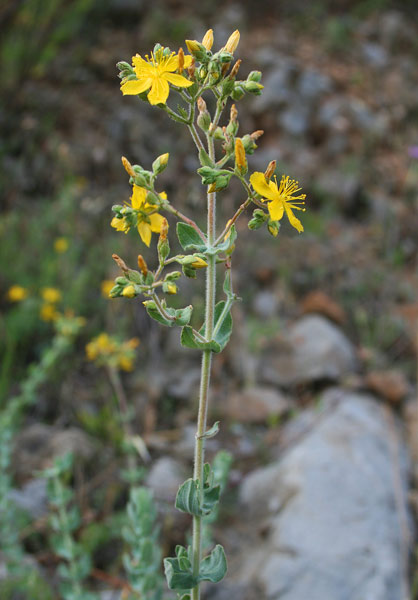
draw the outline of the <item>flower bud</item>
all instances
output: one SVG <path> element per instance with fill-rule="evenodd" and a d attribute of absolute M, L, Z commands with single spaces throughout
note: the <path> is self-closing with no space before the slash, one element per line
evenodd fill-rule
<path fill-rule="evenodd" d="M 138 255 L 137 262 L 138 260 L 138 266 L 142 273 L 145 278 L 148 272 L 148 268 L 146 262 L 143 257 L 142 255 Z"/>
<path fill-rule="evenodd" d="M 180 46 L 178 53 L 178 72 L 181 74 L 183 72 L 184 68 L 184 53 L 182 48 Z"/>
<path fill-rule="evenodd" d="M 204 45 L 200 43 L 195 40 L 186 40 L 186 44 L 189 51 L 196 60 L 201 61 L 205 59 L 207 55 L 207 51 Z"/>
<path fill-rule="evenodd" d="M 230 79 L 235 79 L 236 76 L 238 72 L 240 65 L 242 61 L 240 58 L 239 60 L 237 60 L 233 67 L 229 76 Z"/>
<path fill-rule="evenodd" d="M 214 39 L 213 33 L 213 29 L 209 29 L 205 34 L 203 38 L 201 43 L 205 48 L 208 52 L 212 48 Z"/>
<path fill-rule="evenodd" d="M 208 132 L 211 122 L 210 114 L 207 109 L 206 104 L 203 98 L 199 97 L 197 101 L 198 111 L 199 109 L 199 114 L 197 118 L 197 124 L 204 132 Z"/>
<path fill-rule="evenodd" d="M 267 224 L 267 227 L 270 234 L 274 237 L 275 237 L 278 235 L 280 228 L 280 223 L 277 221 L 269 220 Z"/>
<path fill-rule="evenodd" d="M 121 159 L 123 165 L 126 171 L 131 177 L 135 177 L 137 175 L 136 174 L 131 164 L 126 157 L 122 156 Z"/>
<path fill-rule="evenodd" d="M 196 255 L 194 260 L 190 265 L 190 266 L 196 269 L 204 268 L 208 266 L 208 264 L 205 260 L 198 256 L 197 257 Z"/>
<path fill-rule="evenodd" d="M 263 85 L 257 82 L 253 81 L 249 81 L 247 80 L 244 84 L 245 89 L 246 91 L 255 95 L 261 95 L 262 91 L 264 87 Z"/>
<path fill-rule="evenodd" d="M 131 298 L 135 297 L 136 294 L 135 289 L 133 285 L 129 285 L 125 287 L 122 292 L 122 296 L 129 298 Z"/>
<path fill-rule="evenodd" d="M 268 165 L 264 175 L 265 175 L 266 180 L 269 181 L 273 175 L 275 171 L 276 167 L 276 160 L 272 160 Z"/>
<path fill-rule="evenodd" d="M 235 30 L 231 35 L 228 40 L 224 48 L 224 50 L 232 54 L 236 49 L 239 43 L 240 38 L 240 34 L 238 30 Z"/>
<path fill-rule="evenodd" d="M 196 66 L 195 65 L 195 58 L 193 57 L 190 65 L 188 68 L 188 74 L 190 79 L 194 79 Z"/>
<path fill-rule="evenodd" d="M 165 153 L 157 157 L 154 161 L 152 165 L 152 167 L 154 175 L 157 175 L 164 171 L 167 165 L 169 157 L 169 153 Z"/>
<path fill-rule="evenodd" d="M 175 283 L 171 282 L 165 282 L 163 285 L 163 291 L 169 294 L 173 295 L 177 293 L 178 289 L 177 285 Z"/>
<path fill-rule="evenodd" d="M 240 100 L 243 96 L 244 96 L 245 92 L 242 87 L 241 84 L 235 83 L 234 88 L 231 94 L 232 99 L 236 101 Z"/>
<path fill-rule="evenodd" d="M 241 139 L 237 138 L 235 141 L 235 166 L 239 173 L 244 174 L 246 173 L 248 169 L 247 164 L 245 151 L 243 143 Z"/>
<path fill-rule="evenodd" d="M 121 270 L 125 273 L 129 273 L 129 269 L 124 261 L 116 254 L 112 254 L 112 257 L 113 259 Z"/>
<path fill-rule="evenodd" d="M 253 218 L 249 221 L 248 226 L 249 230 L 254 230 L 258 229 L 269 219 L 269 215 L 261 209 L 257 209 L 253 211 Z"/>
<path fill-rule="evenodd" d="M 160 235 L 159 240 L 157 246 L 158 255 L 160 264 L 164 264 L 165 259 L 166 259 L 170 252 L 170 246 L 167 238 L 168 228 L 168 222 L 164 217 L 160 231 Z"/>
<path fill-rule="evenodd" d="M 251 81 L 260 82 L 262 75 L 263 74 L 259 71 L 251 71 L 248 76 L 247 79 L 247 81 Z"/>

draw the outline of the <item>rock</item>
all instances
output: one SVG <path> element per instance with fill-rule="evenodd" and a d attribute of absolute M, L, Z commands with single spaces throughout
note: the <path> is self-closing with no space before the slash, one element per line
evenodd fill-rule
<path fill-rule="evenodd" d="M 391 403 L 395 405 L 399 404 L 406 396 L 408 394 L 409 388 L 408 382 L 403 374 L 398 371 L 392 370 L 390 371 L 371 371 L 366 377 L 365 382 L 367 387 L 372 391 Z"/>
<path fill-rule="evenodd" d="M 286 386 L 324 380 L 336 381 L 348 373 L 356 371 L 357 367 L 355 348 L 338 327 L 320 315 L 307 315 L 296 322 L 290 329 L 286 337 L 278 347 L 271 348 L 263 359 L 260 366 L 261 380 L 273 384 Z"/>
<path fill-rule="evenodd" d="M 49 466 L 55 458 L 68 452 L 72 452 L 83 462 L 88 462 L 93 457 L 94 447 L 88 435 L 78 428 L 72 428 L 65 430 L 58 430 L 54 427 L 41 424 L 32 424 L 22 430 L 17 436 L 13 456 L 13 469 L 17 481 L 21 482 L 33 477 L 33 473 Z"/>
<path fill-rule="evenodd" d="M 382 69 L 388 66 L 388 54 L 384 47 L 376 43 L 368 42 L 363 44 L 362 48 L 362 52 L 364 60 L 370 65 L 375 68 Z"/>
<path fill-rule="evenodd" d="M 301 136 L 306 135 L 309 129 L 310 123 L 310 113 L 308 105 L 295 99 L 295 101 L 290 104 L 290 106 L 278 114 L 278 122 L 287 134 Z"/>
<path fill-rule="evenodd" d="M 253 551 L 242 557 L 242 568 L 237 578 L 242 582 L 249 581 L 263 585 L 267 600 L 325 600 L 403 600 L 404 567 L 401 563 L 403 540 L 400 523 L 404 520 L 409 527 L 406 498 L 407 482 L 407 459 L 396 428 L 391 428 L 385 416 L 385 409 L 371 397 L 332 389 L 323 396 L 322 403 L 330 408 L 312 430 L 278 462 L 247 475 L 239 495 L 244 508 L 243 518 L 262 519 L 264 536 L 252 544 Z M 397 478 L 401 482 L 398 490 L 393 487 Z"/>
<path fill-rule="evenodd" d="M 161 457 L 153 465 L 146 479 L 147 485 L 152 489 L 157 500 L 165 501 L 171 504 L 174 503 L 179 486 L 183 483 L 187 476 L 186 472 L 182 464 L 176 460 L 170 457 Z"/>
<path fill-rule="evenodd" d="M 277 390 L 265 387 L 253 387 L 245 390 L 239 393 L 232 394 L 228 399 L 226 407 L 226 414 L 229 418 L 237 421 L 241 423 L 265 423 L 270 418 L 280 417 L 290 410 L 290 403 L 286 397 Z"/>
<path fill-rule="evenodd" d="M 318 71 L 311 69 L 306 69 L 301 74 L 297 86 L 299 94 L 301 95 L 304 102 L 309 101 L 314 101 L 324 94 L 331 92 L 333 88 L 332 80 L 326 75 L 323 74 Z"/>
<path fill-rule="evenodd" d="M 278 297 L 277 293 L 270 291 L 265 290 L 258 293 L 255 297 L 253 304 L 253 308 L 255 312 L 259 317 L 266 318 L 270 318 L 274 317 L 277 313 L 278 309 Z"/>
<path fill-rule="evenodd" d="M 45 516 L 48 512 L 48 499 L 46 489 L 47 484 L 46 479 L 34 479 L 25 484 L 21 489 L 12 489 L 10 493 L 10 499 L 21 509 L 25 511 L 34 519 L 38 519 Z"/>
<path fill-rule="evenodd" d="M 404 417 L 406 428 L 409 451 L 411 455 L 414 480 L 418 485 L 418 402 L 416 401 L 409 401 L 406 405 L 404 411 Z"/>
<path fill-rule="evenodd" d="M 255 114 L 262 114 L 267 109 L 274 108 L 289 103 L 293 94 L 292 89 L 297 72 L 297 67 L 295 61 L 286 57 L 281 57 L 275 62 L 280 65 L 264 77 L 263 82 L 264 87 L 262 95 L 257 97 L 253 102 L 252 109 Z"/>
<path fill-rule="evenodd" d="M 191 400 L 198 397 L 200 378 L 200 367 L 192 368 L 187 366 L 183 369 L 179 369 L 177 368 L 168 382 L 167 389 L 167 394 L 177 400 Z"/>
<path fill-rule="evenodd" d="M 302 310 L 304 314 L 313 313 L 318 313 L 322 314 L 338 324 L 343 324 L 346 320 L 346 315 L 343 308 L 325 293 L 320 290 L 314 290 L 305 296 L 302 302 Z"/>

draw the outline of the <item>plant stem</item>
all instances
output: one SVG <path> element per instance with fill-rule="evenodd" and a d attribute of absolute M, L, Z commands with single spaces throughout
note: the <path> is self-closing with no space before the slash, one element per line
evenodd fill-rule
<path fill-rule="evenodd" d="M 205 440 L 203 436 L 206 430 L 207 412 L 212 354 L 211 350 L 204 350 L 202 359 L 200 391 L 197 428 L 195 446 L 194 471 L 194 479 L 199 481 L 200 506 L 203 502 L 203 482 L 204 448 Z M 216 290 L 216 255 L 207 255 L 207 264 L 205 320 L 205 338 L 208 340 L 212 339 L 214 324 L 214 313 Z M 202 518 L 198 516 L 193 516 L 192 564 L 194 576 L 199 576 L 202 546 Z M 213 247 L 215 240 L 216 216 L 216 194 L 208 192 L 207 197 L 207 240 L 208 248 Z M 213 139 L 208 137 L 208 147 L 210 159 L 214 160 L 214 150 Z M 200 600 L 200 583 L 192 591 L 192 600 Z M 217 119 L 221 116 L 217 113 Z"/>

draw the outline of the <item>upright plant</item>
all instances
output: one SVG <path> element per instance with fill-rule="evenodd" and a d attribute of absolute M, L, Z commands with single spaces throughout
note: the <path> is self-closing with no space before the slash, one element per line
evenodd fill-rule
<path fill-rule="evenodd" d="M 114 215 L 111 224 L 117 231 L 127 232 L 135 226 L 142 240 L 149 248 L 153 233 L 160 233 L 157 245 L 158 269 L 151 271 L 142 255 L 138 256 L 138 270 L 131 269 L 119 256 L 113 255 L 122 272 L 109 296 L 135 298 L 142 295 L 147 299 L 143 302 L 149 315 L 164 326 L 181 326 L 181 345 L 203 352 L 193 476 L 181 485 L 176 498 L 176 508 L 193 516 L 193 535 L 191 547 L 176 547 L 176 557 L 164 559 L 165 571 L 169 588 L 176 591 L 182 600 L 199 600 L 201 581 L 219 582 L 225 575 L 227 567 L 224 549 L 218 544 L 207 557 L 202 558 L 202 520 L 214 511 L 219 499 L 220 485 L 215 483 L 211 466 L 204 463 L 205 440 L 217 434 L 218 423 L 207 429 L 207 417 L 212 354 L 222 352 L 229 340 L 232 329 L 231 308 L 237 297 L 233 290 L 231 275 L 231 260 L 237 236 L 235 224 L 246 208 L 256 205 L 248 228 L 257 229 L 266 224 L 269 232 L 276 237 L 283 214 L 300 233 L 304 228 L 294 214 L 295 210 L 304 210 L 304 199 L 297 182 L 284 175 L 279 184 L 274 176 L 276 162 L 271 160 L 264 174 L 256 171 L 248 178 L 247 156 L 255 152 L 257 140 L 264 132 L 258 131 L 238 137 L 238 114 L 235 104 L 231 105 L 228 122 L 222 126 L 221 118 L 228 100 L 239 101 L 246 93 L 258 95 L 262 92 L 261 73 L 253 70 L 243 81 L 237 78 L 241 60 L 235 62 L 234 55 L 241 35 L 236 30 L 218 52 L 212 52 L 213 32 L 209 29 L 202 41 L 186 40 L 188 55 L 180 48 L 177 54 L 157 43 L 149 57 L 133 56 L 131 65 L 125 62 L 118 63 L 123 95 L 134 95 L 166 112 L 171 119 L 187 127 L 197 148 L 200 166 L 197 171 L 207 189 L 207 226 L 203 231 L 196 222 L 183 214 L 171 204 L 165 193 L 156 189 L 157 176 L 166 168 L 169 154 L 162 154 L 153 162 L 151 172 L 122 158 L 123 164 L 130 177 L 132 196 L 124 205 L 113 206 Z M 177 292 L 177 283 L 182 275 L 195 279 L 197 269 L 206 269 L 205 307 L 202 326 L 198 330 L 191 325 L 193 305 L 178 310 L 168 305 L 167 298 Z M 226 189 L 234 176 L 244 188 L 245 198 L 225 225 L 217 227 L 216 214 L 217 194 Z M 168 238 L 168 223 L 162 212 L 177 219 L 176 233 L 184 253 L 171 256 Z M 224 270 L 223 299 L 216 303 L 217 268 Z M 166 104 L 171 91 L 181 97 L 181 103 L 175 110 Z M 211 116 L 203 95 L 213 97 L 214 110 Z M 183 270 L 165 271 L 176 262 Z M 217 145 L 221 145 L 222 155 L 218 156 Z"/>

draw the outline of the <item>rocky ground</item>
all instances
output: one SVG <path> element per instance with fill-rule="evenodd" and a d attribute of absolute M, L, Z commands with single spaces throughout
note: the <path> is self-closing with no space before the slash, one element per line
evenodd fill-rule
<path fill-rule="evenodd" d="M 417 96 L 418 27 L 408 13 L 398 9 L 371 12 L 367 17 L 305 14 L 305 21 L 269 8 L 263 19 L 249 5 L 228 3 L 216 13 L 215 34 L 223 42 L 231 29 L 242 29 L 243 75 L 255 68 L 263 70 L 264 95 L 240 104 L 241 131 L 265 130 L 250 169 L 263 171 L 270 159 L 277 159 L 280 170 L 298 178 L 308 196 L 308 210 L 304 215 L 305 233 L 298 238 L 284 225 L 278 239 L 266 239 L 266 232 L 249 232 L 243 219 L 236 256 L 235 288 L 244 301 L 234 308 L 235 330 L 229 347 L 214 359 L 211 420 L 221 420 L 221 433 L 207 444 L 209 457 L 222 447 L 234 453 L 234 463 L 217 534 L 229 557 L 231 571 L 225 582 L 206 591 L 208 600 L 277 600 L 415 600 L 418 596 L 415 523 L 418 512 L 418 406 L 416 397 L 418 212 L 417 207 L 418 166 L 407 150 L 418 143 Z M 165 116 L 119 94 L 113 64 L 154 43 L 151 11 L 125 3 L 117 9 L 118 18 L 104 23 L 83 62 L 74 69 L 71 52 L 61 52 L 44 81 L 26 82 L 26 104 L 17 125 L 22 146 L 5 159 L 15 186 L 7 190 L 6 206 L 52 190 L 68 172 L 83 180 L 78 197 L 80 221 L 101 240 L 109 237 L 109 207 L 128 193 L 120 156 L 148 166 L 151 157 L 168 150 L 174 159 L 165 175 L 165 189 L 183 210 L 199 215 L 199 182 L 193 174 L 199 163 L 189 156 L 190 142 Z M 151 459 L 146 480 L 160 503 L 165 549 L 182 541 L 188 522 L 171 508 L 177 488 L 189 472 L 194 440 L 194 405 L 199 382 L 199 356 L 178 347 L 178 332 L 162 332 L 139 311 L 133 315 L 136 333 L 142 340 L 141 373 L 127 377 L 125 386 L 138 415 L 136 426 L 145 435 Z M 87 520 L 92 518 L 92 489 L 107 490 L 100 518 L 118 502 L 117 472 L 121 462 L 107 442 L 86 431 L 79 416 L 81 409 L 97 410 L 98 396 L 110 394 L 92 371 L 83 366 L 59 385 L 60 412 L 54 408 L 56 390 L 45 390 L 17 440 L 14 460 L 15 500 L 41 524 L 46 511 L 45 488 L 32 474 L 64 450 L 76 451 L 80 468 L 75 480 Z M 182 16 L 197 37 L 206 30 L 207 16 L 191 17 L 186 4 L 169 4 L 168 13 Z M 41 107 L 55 115 L 54 127 L 44 138 L 41 132 Z M 106 546 L 98 554 L 103 571 L 112 571 L 113 551 Z M 219 212 L 227 218 L 239 197 L 225 199 Z M 118 599 L 119 593 L 106 586 L 102 600 Z M 197 297 L 196 287 L 185 286 L 182 298 Z M 42 142 L 42 154 L 29 154 L 28 147 Z M 90 465 L 102 465 L 102 477 L 93 473 Z"/>

